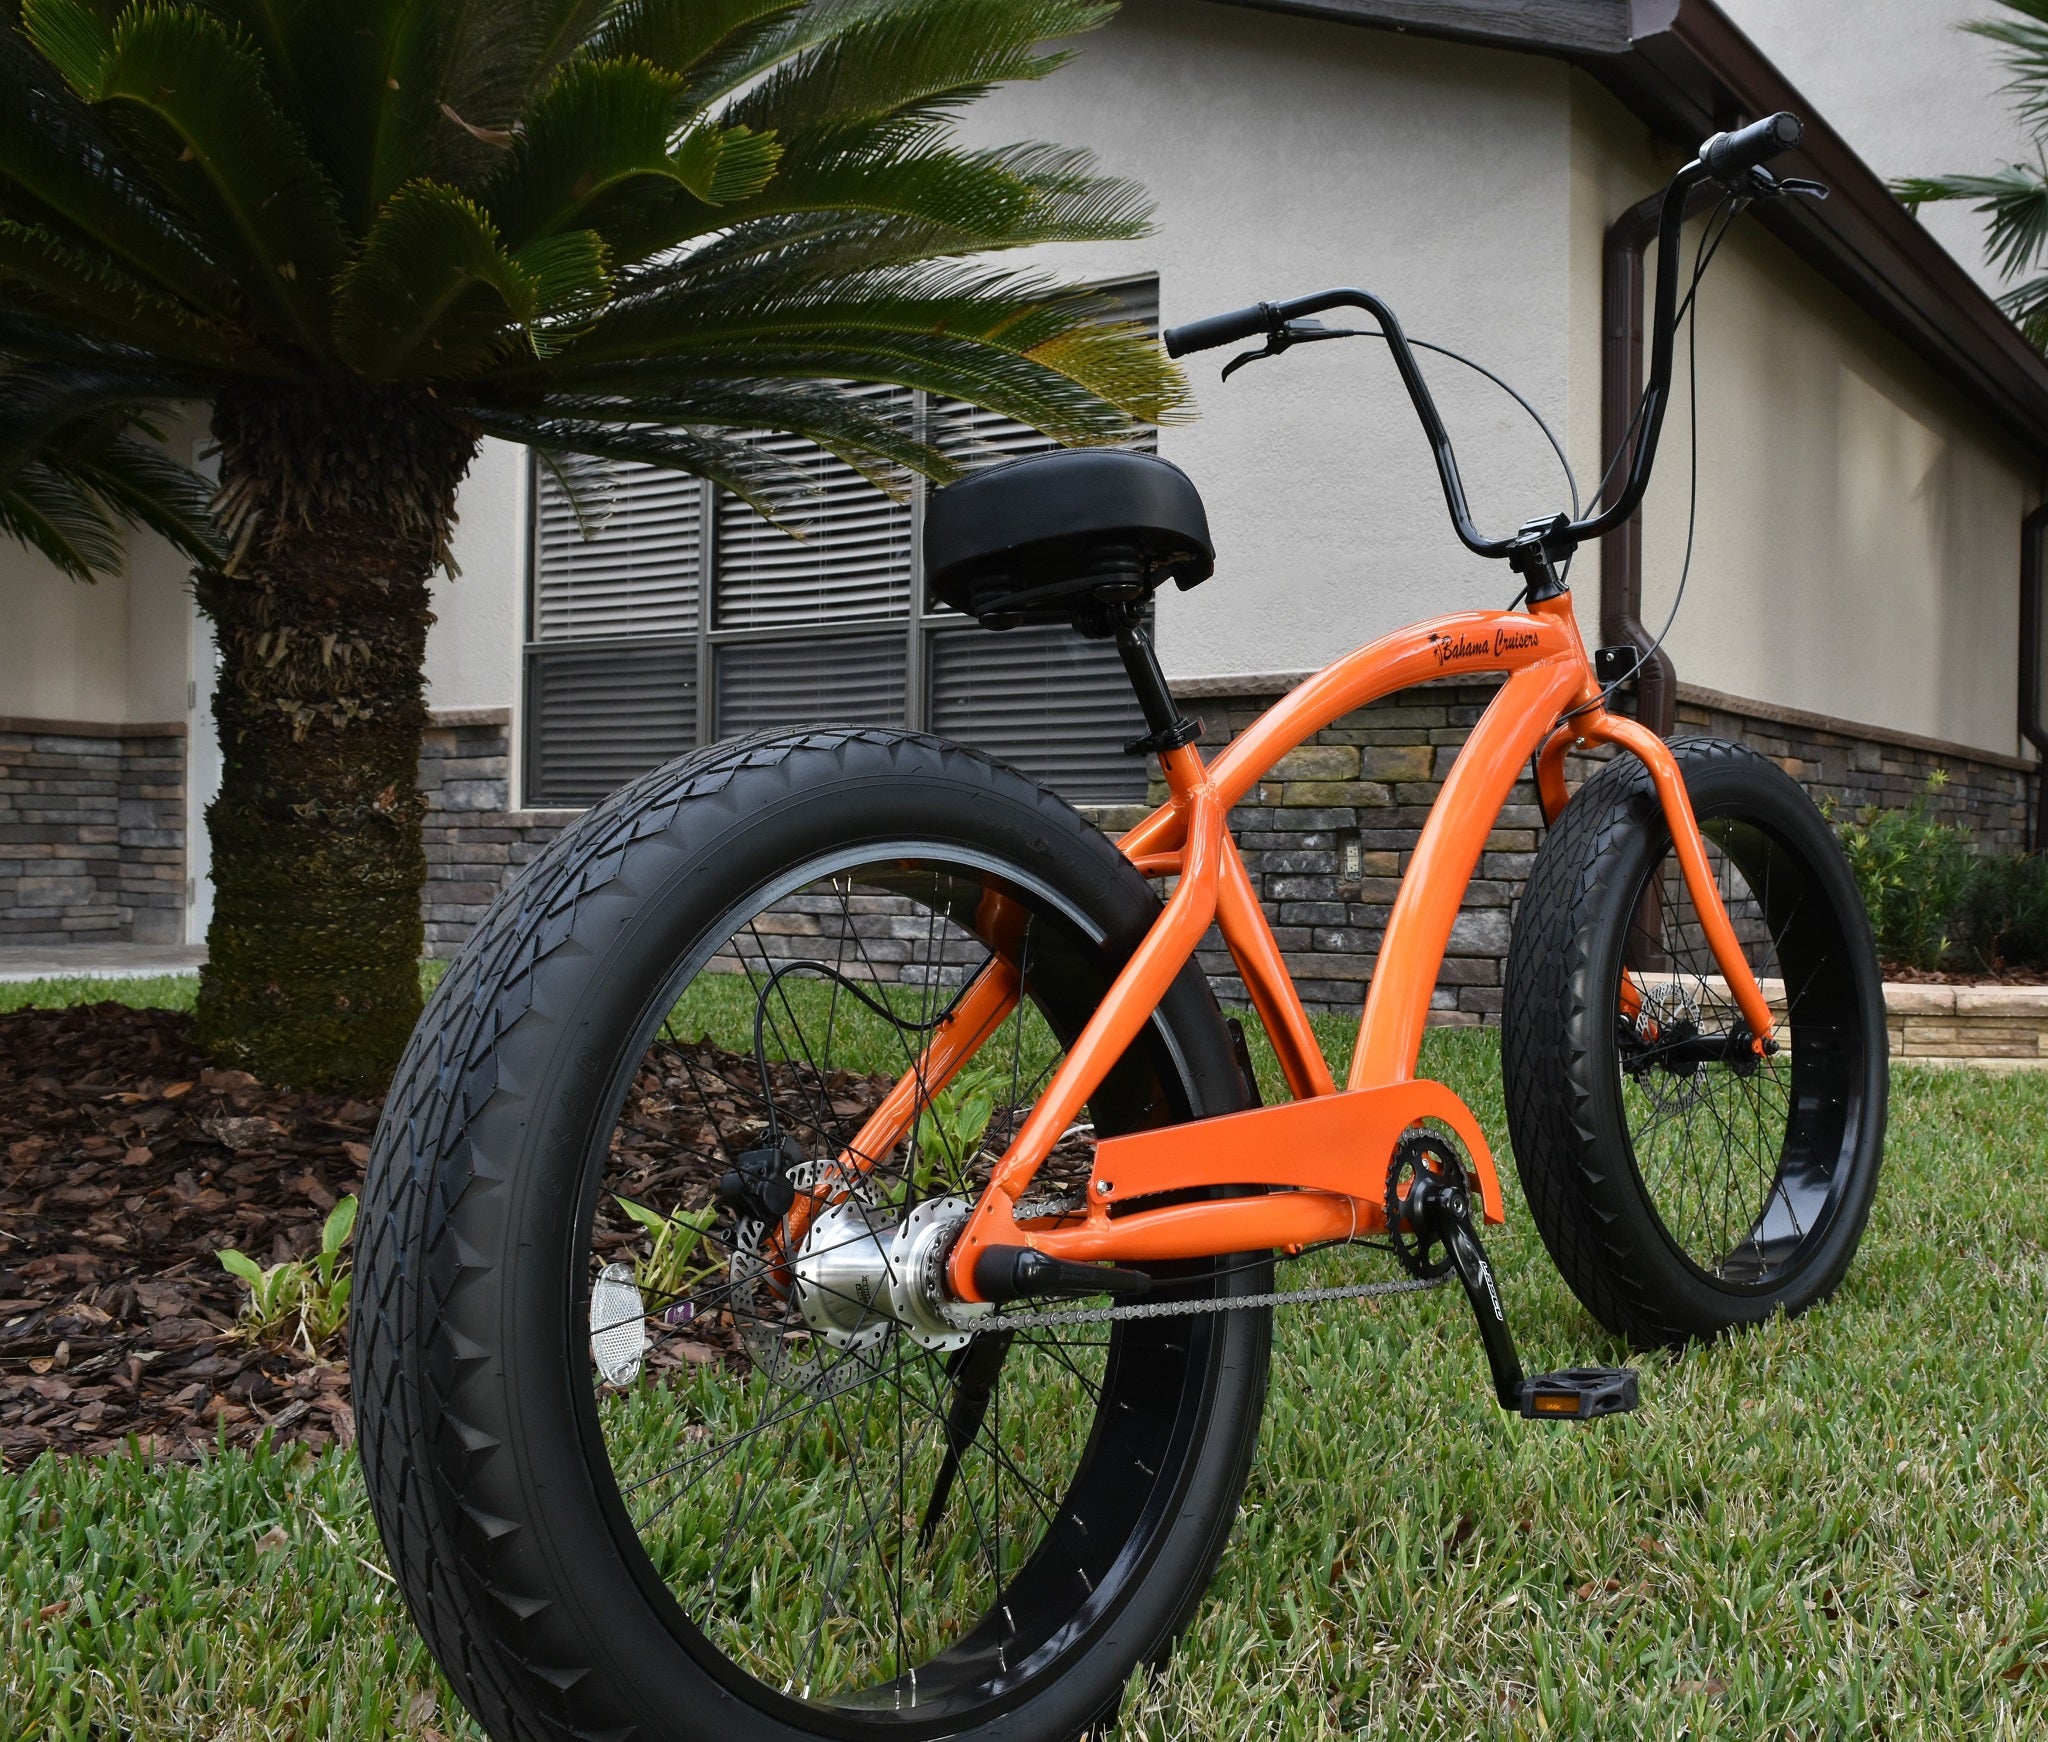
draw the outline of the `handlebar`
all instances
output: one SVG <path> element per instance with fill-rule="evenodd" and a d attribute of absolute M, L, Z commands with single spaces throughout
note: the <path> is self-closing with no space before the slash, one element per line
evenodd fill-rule
<path fill-rule="evenodd" d="M 1765 162 L 1798 144 L 1804 129 L 1798 117 L 1782 111 L 1739 130 L 1714 135 L 1666 187 L 1659 223 L 1657 275 L 1649 375 L 1639 416 L 1641 427 L 1623 489 L 1605 510 L 1573 522 L 1560 514 L 1545 522 L 1532 522 L 1513 537 L 1489 539 L 1473 525 L 1451 441 L 1413 352 L 1391 308 L 1380 298 L 1360 288 L 1332 289 L 1289 300 L 1259 304 L 1171 328 L 1162 337 L 1169 356 L 1176 357 L 1262 335 L 1277 340 L 1291 321 L 1341 307 L 1361 310 L 1375 318 L 1431 447 L 1450 515 L 1460 541 L 1476 554 L 1491 558 L 1509 557 L 1524 547 L 1533 528 L 1541 527 L 1545 549 L 1563 553 L 1626 522 L 1637 511 L 1648 486 L 1671 388 L 1682 233 L 1691 193 L 1709 178 L 1731 184 L 1735 191 Z"/>
<path fill-rule="evenodd" d="M 1804 126 L 1798 117 L 1788 112 L 1778 112 L 1739 130 L 1715 134 L 1702 145 L 1697 156 L 1710 175 L 1723 182 L 1732 182 L 1800 143 Z"/>
<path fill-rule="evenodd" d="M 1177 358 L 1191 352 L 1213 348 L 1269 332 L 1274 324 L 1274 304 L 1260 303 L 1250 307 L 1197 320 L 1168 330 L 1162 338 L 1169 356 Z"/>

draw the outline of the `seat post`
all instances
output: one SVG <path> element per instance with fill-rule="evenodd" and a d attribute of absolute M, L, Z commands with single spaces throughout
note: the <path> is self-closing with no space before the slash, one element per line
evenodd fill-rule
<path fill-rule="evenodd" d="M 1196 742 L 1202 736 L 1202 722 L 1186 718 L 1179 709 L 1162 670 L 1138 603 L 1121 603 L 1113 608 L 1115 643 L 1148 729 L 1147 735 L 1124 746 L 1128 754 L 1160 753 Z"/>

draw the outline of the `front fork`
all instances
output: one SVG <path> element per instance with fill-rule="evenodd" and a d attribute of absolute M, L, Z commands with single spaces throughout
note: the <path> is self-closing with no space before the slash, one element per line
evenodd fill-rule
<path fill-rule="evenodd" d="M 1728 916 L 1676 758 L 1663 740 L 1636 721 L 1595 708 L 1580 716 L 1572 729 L 1558 731 L 1546 742 L 1538 756 L 1537 781 L 1545 822 L 1554 824 L 1568 799 L 1562 768 L 1569 749 L 1603 741 L 1636 756 L 1651 776 L 1687 889 L 1714 958 L 1743 1018 L 1751 1051 L 1760 1056 L 1774 1049 L 1775 1020 Z M 1625 973 L 1621 990 L 1622 1014 L 1632 1019 L 1640 1006 L 1640 991 Z"/>

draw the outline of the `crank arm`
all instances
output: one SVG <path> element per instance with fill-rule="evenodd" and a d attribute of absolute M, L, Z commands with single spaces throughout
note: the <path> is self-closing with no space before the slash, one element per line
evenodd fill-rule
<path fill-rule="evenodd" d="M 1585 1419 L 1633 1411 L 1640 1400 L 1636 1370 L 1584 1367 L 1531 1376 L 1524 1374 L 1507 1322 L 1504 1306 L 1490 1265 L 1470 1218 L 1469 1197 L 1461 1185 L 1440 1181 L 1425 1172 L 1411 1191 L 1411 1213 L 1441 1241 L 1474 1313 L 1499 1406 L 1526 1419 Z"/>

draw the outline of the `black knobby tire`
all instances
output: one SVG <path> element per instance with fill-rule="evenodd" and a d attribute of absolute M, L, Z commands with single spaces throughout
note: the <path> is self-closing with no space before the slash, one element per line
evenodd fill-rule
<path fill-rule="evenodd" d="M 1779 1010 L 1776 1054 L 1756 1058 L 1696 921 L 1648 773 L 1633 757 L 1618 757 L 1576 793 L 1539 852 L 1516 918 L 1506 974 L 1503 1043 L 1507 1112 L 1517 1164 L 1534 1219 L 1556 1264 L 1582 1303 L 1608 1328 L 1644 1347 L 1673 1344 L 1805 1309 L 1834 1291 L 1856 1250 L 1877 1185 L 1885 1126 L 1888 1046 L 1880 977 L 1865 911 L 1840 848 L 1808 795 L 1775 764 L 1738 744 L 1693 739 L 1672 743 L 1723 895 L 1749 960 Z M 1637 1006 L 1624 1004 L 1625 972 Z"/>
<path fill-rule="evenodd" d="M 931 879 L 981 878 L 1029 915 L 1044 955 L 1026 966 L 1037 1018 L 1063 1042 L 1159 912 L 1156 897 L 1103 836 L 1062 802 L 1000 763 L 920 735 L 877 729 L 815 729 L 725 743 L 648 775 L 584 816 L 503 893 L 436 991 L 391 1088 L 364 1190 L 350 1340 L 363 1465 L 381 1535 L 414 1617 L 462 1701 L 494 1737 L 761 1738 L 958 1735 L 1067 1739 L 1113 1708 L 1133 1667 L 1164 1655 L 1214 1573 L 1250 1465 L 1266 1384 L 1271 1315 L 1257 1309 L 1092 1327 L 1092 1343 L 1053 1352 L 1079 1376 L 1074 1472 L 1029 1497 L 1044 1515 L 1036 1548 L 971 1543 L 1000 1597 L 984 1620 L 903 1681 L 905 1614 L 897 1608 L 896 1676 L 825 1698 L 758 1680 L 743 1667 L 746 1615 L 775 1611 L 769 1573 L 720 1581 L 733 1542 L 744 1556 L 775 1531 L 729 1524 L 704 1603 L 733 1588 L 732 1614 L 700 1615 L 662 1567 L 688 1557 L 641 1515 L 708 1514 L 709 1501 L 636 1510 L 615 1424 L 739 1369 L 731 1394 L 765 1383 L 744 1354 L 618 1388 L 595 1382 L 591 1270 L 633 1233 L 611 1210 L 622 1105 L 638 1108 L 648 1047 L 712 1047 L 670 1036 L 680 988 L 706 983 L 737 921 L 791 885 L 789 866 L 876 862 L 880 881 L 932 864 Z M 1247 1088 L 1207 982 L 1190 966 L 1089 1110 L 1102 1131 L 1233 1111 Z M 813 1573 L 848 1605 L 873 1583 L 863 1558 L 894 1529 L 898 1592 L 912 1557 L 907 1524 L 870 1520 L 865 1534 Z M 1269 1258 L 1190 1264 L 1169 1279 L 1199 1297 L 1269 1288 Z M 977 1468 L 1004 1505 L 1003 1469 L 1016 1468 L 1035 1370 Z M 835 1432 L 860 1431 L 855 1388 L 822 1384 Z M 787 1064 L 809 1092 L 852 1083 Z M 818 1609 L 820 1639 L 843 1621 L 829 1594 Z M 740 942 L 740 969 L 781 998 L 789 985 L 755 973 Z M 933 915 L 976 906 L 925 894 Z M 946 1528 L 969 1528 L 956 1499 Z"/>

